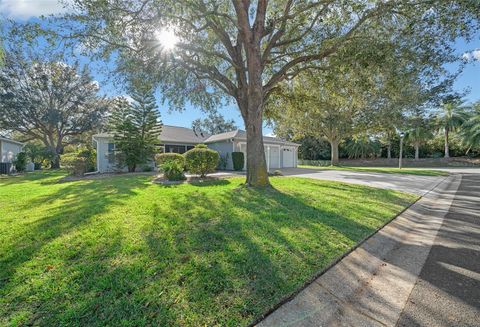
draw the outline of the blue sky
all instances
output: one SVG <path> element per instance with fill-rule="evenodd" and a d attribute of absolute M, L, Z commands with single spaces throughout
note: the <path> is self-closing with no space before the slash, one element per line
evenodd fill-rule
<path fill-rule="evenodd" d="M 466 98 L 467 101 L 472 102 L 480 100 L 480 32 L 472 41 L 468 43 L 463 40 L 458 40 L 454 46 L 459 56 L 466 54 L 469 58 L 469 62 L 455 84 L 455 89 L 461 91 L 468 88 L 470 91 Z M 22 21 L 33 19 L 41 15 L 57 14 L 62 12 L 63 9 L 58 0 L 0 0 L 0 15 Z M 173 112 L 169 113 L 167 106 L 160 106 L 160 110 L 164 124 L 190 127 L 193 120 L 197 118 L 204 118 L 207 114 L 200 109 L 190 106 L 183 112 Z M 219 111 L 226 119 L 233 119 L 240 128 L 244 128 L 243 122 L 239 112 L 233 104 L 219 109 Z M 122 91 L 114 88 L 110 85 L 103 85 L 111 95 L 116 94 L 122 94 Z M 100 73 L 95 71 L 92 66 L 92 73 L 95 79 L 100 81 L 104 80 L 104 76 Z M 268 134 L 272 132 L 269 127 L 264 126 L 264 134 Z"/>

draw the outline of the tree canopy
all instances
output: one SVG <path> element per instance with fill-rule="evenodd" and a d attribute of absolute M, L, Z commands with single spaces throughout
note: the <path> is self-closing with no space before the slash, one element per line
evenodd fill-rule
<path fill-rule="evenodd" d="M 52 167 L 59 167 L 59 155 L 63 152 L 64 146 L 72 141 L 74 137 L 86 131 L 92 130 L 99 126 L 108 107 L 107 101 L 98 95 L 99 86 L 91 77 L 88 70 L 77 63 L 71 66 L 61 62 L 45 62 L 25 59 L 20 53 L 7 53 L 4 66 L 0 70 L 0 128 L 15 131 L 21 134 L 24 140 L 40 140 L 54 155 Z"/>
<path fill-rule="evenodd" d="M 323 71 L 332 68 L 332 59 L 353 63 L 369 58 L 382 61 L 382 52 L 388 48 L 396 51 L 400 60 L 420 63 L 424 62 L 440 64 L 453 60 L 451 42 L 460 36 L 468 38 L 477 30 L 479 13 L 476 1 L 436 1 L 404 0 L 383 2 L 357 1 L 233 0 L 229 1 L 177 0 L 116 0 L 107 2 L 102 0 L 74 0 L 74 12 L 65 17 L 62 31 L 71 30 L 63 37 L 82 40 L 86 48 L 97 49 L 96 54 L 107 57 L 114 53 L 120 72 L 141 68 L 148 72 L 159 84 L 162 95 L 168 100 L 171 107 L 181 109 L 188 103 L 209 108 L 220 104 L 222 99 L 229 98 L 235 101 L 243 118 L 247 132 L 247 184 L 255 186 L 268 185 L 268 180 L 262 137 L 262 122 L 264 118 L 264 105 L 281 82 L 292 79 L 305 70 Z M 367 40 L 369 46 L 366 50 L 363 45 Z"/>

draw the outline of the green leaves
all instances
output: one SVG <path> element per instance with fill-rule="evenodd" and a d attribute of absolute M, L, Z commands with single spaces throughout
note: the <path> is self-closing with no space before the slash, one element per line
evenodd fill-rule
<path fill-rule="evenodd" d="M 131 171 L 134 171 L 137 165 L 152 161 L 156 152 L 158 152 L 159 138 L 161 131 L 161 123 L 160 118 L 152 88 L 150 84 L 141 84 L 133 88 L 131 93 L 132 103 L 129 103 L 127 99 L 122 97 L 114 100 L 114 109 L 110 118 L 109 125 L 110 130 L 114 135 L 114 139 L 116 144 L 116 148 L 122 155 L 118 157 L 119 165 L 127 165 Z"/>

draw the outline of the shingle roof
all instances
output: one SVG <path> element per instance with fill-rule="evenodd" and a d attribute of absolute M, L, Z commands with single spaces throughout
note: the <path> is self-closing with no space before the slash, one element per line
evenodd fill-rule
<path fill-rule="evenodd" d="M 246 132 L 242 130 L 234 130 L 236 131 L 227 132 L 219 134 L 213 135 L 208 138 L 203 142 L 207 143 L 210 143 L 222 141 L 230 139 L 241 140 L 246 140 Z M 298 146 L 299 144 L 287 141 L 285 141 L 279 138 L 267 136 L 263 136 L 263 138 L 264 142 L 269 143 L 275 143 L 289 145 Z"/>
<path fill-rule="evenodd" d="M 194 144 L 201 143 L 207 139 L 211 135 L 205 134 L 196 134 L 192 129 L 183 127 L 172 126 L 166 125 L 162 125 L 162 132 L 160 138 L 161 142 L 171 142 L 190 143 Z"/>
<path fill-rule="evenodd" d="M 163 143 L 181 143 L 194 144 L 201 143 L 211 135 L 207 135 L 209 134 L 199 135 L 195 134 L 193 130 L 189 128 L 175 126 L 163 125 L 160 137 L 160 141 Z M 100 133 L 93 136 L 99 138 L 112 138 L 114 134 L 106 133 Z"/>

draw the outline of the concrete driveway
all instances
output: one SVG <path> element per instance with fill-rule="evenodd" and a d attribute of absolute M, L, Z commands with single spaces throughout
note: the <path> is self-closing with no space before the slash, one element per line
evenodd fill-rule
<path fill-rule="evenodd" d="M 366 185 L 373 187 L 396 190 L 416 194 L 423 195 L 435 187 L 441 181 L 447 176 L 424 176 L 401 174 L 393 174 L 366 172 L 360 172 L 341 170 L 328 170 L 304 168 L 286 168 L 281 171 L 286 176 L 291 176 L 316 179 L 336 181 L 343 182 Z"/>

